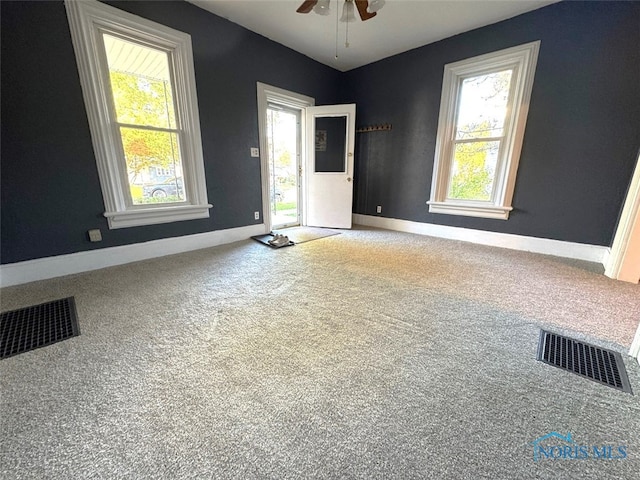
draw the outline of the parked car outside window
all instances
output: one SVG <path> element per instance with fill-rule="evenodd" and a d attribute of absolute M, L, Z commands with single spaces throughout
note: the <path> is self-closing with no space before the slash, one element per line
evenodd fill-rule
<path fill-rule="evenodd" d="M 156 198 L 161 199 L 169 197 L 177 197 L 182 201 L 184 198 L 184 189 L 182 177 L 172 177 L 159 183 L 156 183 L 143 186 L 143 195 L 147 198 Z"/>

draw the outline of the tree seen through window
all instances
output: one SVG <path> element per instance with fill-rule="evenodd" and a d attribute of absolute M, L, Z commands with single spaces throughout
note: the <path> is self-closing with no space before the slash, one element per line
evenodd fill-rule
<path fill-rule="evenodd" d="M 122 143 L 132 202 L 136 204 L 180 202 L 186 199 L 182 175 L 179 140 L 169 68 L 169 59 L 165 52 L 130 42 L 104 33 L 104 38 L 117 125 Z M 170 175 L 158 175 L 169 171 Z"/>

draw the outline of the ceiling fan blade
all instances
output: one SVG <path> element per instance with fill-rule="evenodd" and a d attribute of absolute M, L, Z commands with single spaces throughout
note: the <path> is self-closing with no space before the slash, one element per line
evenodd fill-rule
<path fill-rule="evenodd" d="M 296 11 L 296 12 L 301 13 L 305 13 L 303 14 L 309 13 L 318 2 L 318 0 L 305 0 Z"/>
<path fill-rule="evenodd" d="M 360 16 L 363 22 L 364 21 L 374 17 L 377 13 L 375 12 L 371 13 L 367 11 L 368 4 L 368 0 L 355 0 L 355 3 Z"/>

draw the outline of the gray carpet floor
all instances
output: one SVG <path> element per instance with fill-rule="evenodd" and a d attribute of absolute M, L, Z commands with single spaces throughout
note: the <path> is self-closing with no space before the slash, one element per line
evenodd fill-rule
<path fill-rule="evenodd" d="M 290 240 L 297 244 L 328 237 L 328 236 L 339 235 L 340 231 L 326 228 L 299 226 L 297 227 L 292 227 L 274 230 L 274 233 L 279 233 L 288 236 Z"/>
<path fill-rule="evenodd" d="M 640 286 L 608 280 L 594 264 L 408 234 L 359 228 L 290 248 L 271 250 L 253 240 L 1 290 L 2 311 L 69 296 L 76 297 L 81 336 L 1 361 L 0 477 L 11 479 L 132 478 L 237 479 L 360 478 L 364 479 L 569 478 L 638 479 L 640 470 L 640 366 L 626 354 L 640 319 Z M 535 361 L 538 336 L 541 327 L 623 352 L 634 395 L 626 394 Z M 626 459 L 533 459 L 533 441 L 549 432 L 571 433 L 577 445 L 625 447 Z"/>

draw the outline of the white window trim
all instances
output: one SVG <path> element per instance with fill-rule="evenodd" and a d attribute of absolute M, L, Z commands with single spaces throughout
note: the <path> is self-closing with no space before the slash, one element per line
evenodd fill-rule
<path fill-rule="evenodd" d="M 445 65 L 436 143 L 435 156 L 430 199 L 427 203 L 430 213 L 470 216 L 506 220 L 512 208 L 512 201 L 518 167 L 539 49 L 540 41 L 526 44 L 479 56 Z M 459 83 L 463 77 L 504 68 L 514 68 L 513 100 L 511 104 L 512 112 L 509 123 L 504 126 L 508 131 L 503 142 L 501 157 L 497 164 L 494 190 L 490 201 L 448 200 L 447 195 L 451 169 L 453 141 L 456 120 Z"/>
<path fill-rule="evenodd" d="M 192 48 L 190 35 L 98 2 L 94 0 L 65 0 L 66 7 L 91 134 L 106 211 L 104 215 L 108 220 L 110 229 L 163 223 L 209 217 L 209 209 L 213 206 L 208 203 L 204 167 Z M 154 46 L 159 46 L 172 52 L 174 89 L 181 132 L 180 141 L 187 201 L 175 204 L 133 205 L 130 195 L 119 133 L 114 128 L 114 116 L 105 57 L 98 39 L 98 29 L 113 30 L 143 40 Z"/>

